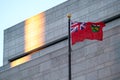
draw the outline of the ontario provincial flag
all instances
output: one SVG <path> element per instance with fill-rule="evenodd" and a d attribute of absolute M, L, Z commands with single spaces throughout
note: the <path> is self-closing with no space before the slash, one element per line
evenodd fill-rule
<path fill-rule="evenodd" d="M 102 41 L 103 39 L 103 27 L 106 25 L 102 22 L 71 22 L 71 37 L 72 45 L 73 45 L 78 42 L 84 41 L 86 39 L 94 40 L 98 40 Z"/>
<path fill-rule="evenodd" d="M 76 44 L 75 43 L 83 41 L 85 38 L 85 36 L 86 32 L 85 34 L 86 28 L 85 30 L 86 26 L 86 23 L 82 22 L 71 22 L 71 37 L 72 45 Z"/>

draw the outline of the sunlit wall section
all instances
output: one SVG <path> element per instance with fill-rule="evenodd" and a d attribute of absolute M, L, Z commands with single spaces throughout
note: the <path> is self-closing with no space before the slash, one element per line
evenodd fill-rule
<path fill-rule="evenodd" d="M 30 18 L 25 21 L 25 52 L 27 52 L 36 48 L 38 48 L 38 47 L 43 45 L 45 41 L 45 37 L 44 33 L 45 27 L 44 22 L 45 24 L 45 14 L 43 13 L 41 13 L 37 15 Z"/>
<path fill-rule="evenodd" d="M 45 37 L 44 33 L 45 27 L 44 22 L 45 24 L 45 14 L 43 13 L 41 13 L 37 15 L 30 18 L 25 21 L 24 32 L 25 33 L 24 36 L 25 36 L 24 39 L 25 44 L 24 45 L 24 49 L 25 47 L 24 52 L 28 52 L 41 46 L 44 45 L 45 41 Z M 21 64 L 26 62 L 30 60 L 31 60 L 32 57 L 31 57 L 33 53 L 30 54 L 24 57 L 18 59 L 14 61 L 12 61 L 10 65 L 12 66 L 10 67 L 14 67 Z"/>
<path fill-rule="evenodd" d="M 31 56 L 29 55 L 24 57 L 23 57 L 12 62 L 11 61 L 11 65 L 10 63 L 11 67 L 14 67 L 21 64 L 26 62 L 30 60 L 31 58 Z"/>

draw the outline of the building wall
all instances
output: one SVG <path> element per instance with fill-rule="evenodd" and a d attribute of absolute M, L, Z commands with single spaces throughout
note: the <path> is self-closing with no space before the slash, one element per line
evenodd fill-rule
<path fill-rule="evenodd" d="M 95 41 L 85 40 L 84 42 L 78 43 L 73 46 L 72 47 L 72 79 L 75 80 L 119 80 L 120 78 L 120 49 L 119 51 L 120 43 L 120 19 L 116 19 L 116 20 L 110 22 L 106 24 L 106 26 L 104 29 L 104 40 L 102 41 Z M 44 34 L 44 39 L 42 46 L 43 45 L 66 35 L 67 35 L 67 19 L 66 14 L 71 12 L 72 16 L 72 20 L 79 21 L 101 21 L 118 14 L 120 14 L 120 1 L 118 0 L 70 0 L 66 2 L 53 8 L 46 11 L 35 16 L 39 16 L 39 18 L 35 18 L 33 24 L 37 24 L 37 22 L 41 21 L 39 25 L 43 25 L 44 23 L 44 29 L 42 33 Z M 15 67 L 12 67 L 6 70 L 3 70 L 0 74 L 0 80 L 53 80 L 67 80 L 68 78 L 68 53 L 67 40 L 66 40 L 36 52 L 32 53 L 29 61 L 25 63 Z M 4 48 L 4 65 L 9 64 L 8 59 L 12 58 L 18 55 L 26 53 L 25 52 L 25 32 L 26 22 L 28 19 L 24 21 L 6 30 L 5 29 Z M 32 25 L 32 22 L 31 22 L 26 25 Z M 33 28 L 30 32 L 34 32 Z M 31 33 L 32 38 L 31 40 L 34 38 Z M 44 12 L 44 16 L 40 16 L 38 15 L 43 15 Z M 34 18 L 34 15 L 33 17 L 29 19 Z M 43 20 L 44 18 L 44 22 L 42 22 Z M 32 44 L 29 46 L 33 46 Z M 35 36 L 39 34 L 34 35 Z"/>

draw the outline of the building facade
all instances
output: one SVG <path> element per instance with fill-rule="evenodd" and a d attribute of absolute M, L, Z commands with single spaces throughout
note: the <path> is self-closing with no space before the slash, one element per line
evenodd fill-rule
<path fill-rule="evenodd" d="M 71 68 L 72 74 L 72 80 L 119 80 L 120 78 L 120 48 L 119 50 L 120 44 L 120 1 L 118 0 L 69 0 L 61 4 L 46 11 L 36 15 L 24 21 L 9 28 L 4 31 L 4 54 L 3 67 L 0 68 L 0 80 L 68 80 L 68 42 L 67 38 L 68 32 L 68 18 L 65 16 L 69 13 L 73 14 L 72 15 L 71 19 L 74 21 L 79 21 L 83 22 L 90 21 L 95 22 L 99 21 L 103 21 L 107 24 L 106 25 L 104 29 L 104 37 L 103 41 L 90 40 L 86 40 L 82 42 L 80 42 L 72 46 L 72 64 Z"/>

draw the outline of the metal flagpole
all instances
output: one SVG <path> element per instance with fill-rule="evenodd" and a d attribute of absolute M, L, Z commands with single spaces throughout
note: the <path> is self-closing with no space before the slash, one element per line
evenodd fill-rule
<path fill-rule="evenodd" d="M 71 19 L 71 14 L 69 14 L 67 15 L 68 19 L 68 80 L 72 80 L 71 71 L 71 41 L 70 36 L 71 38 L 70 33 L 70 25 L 71 21 L 70 23 Z"/>

